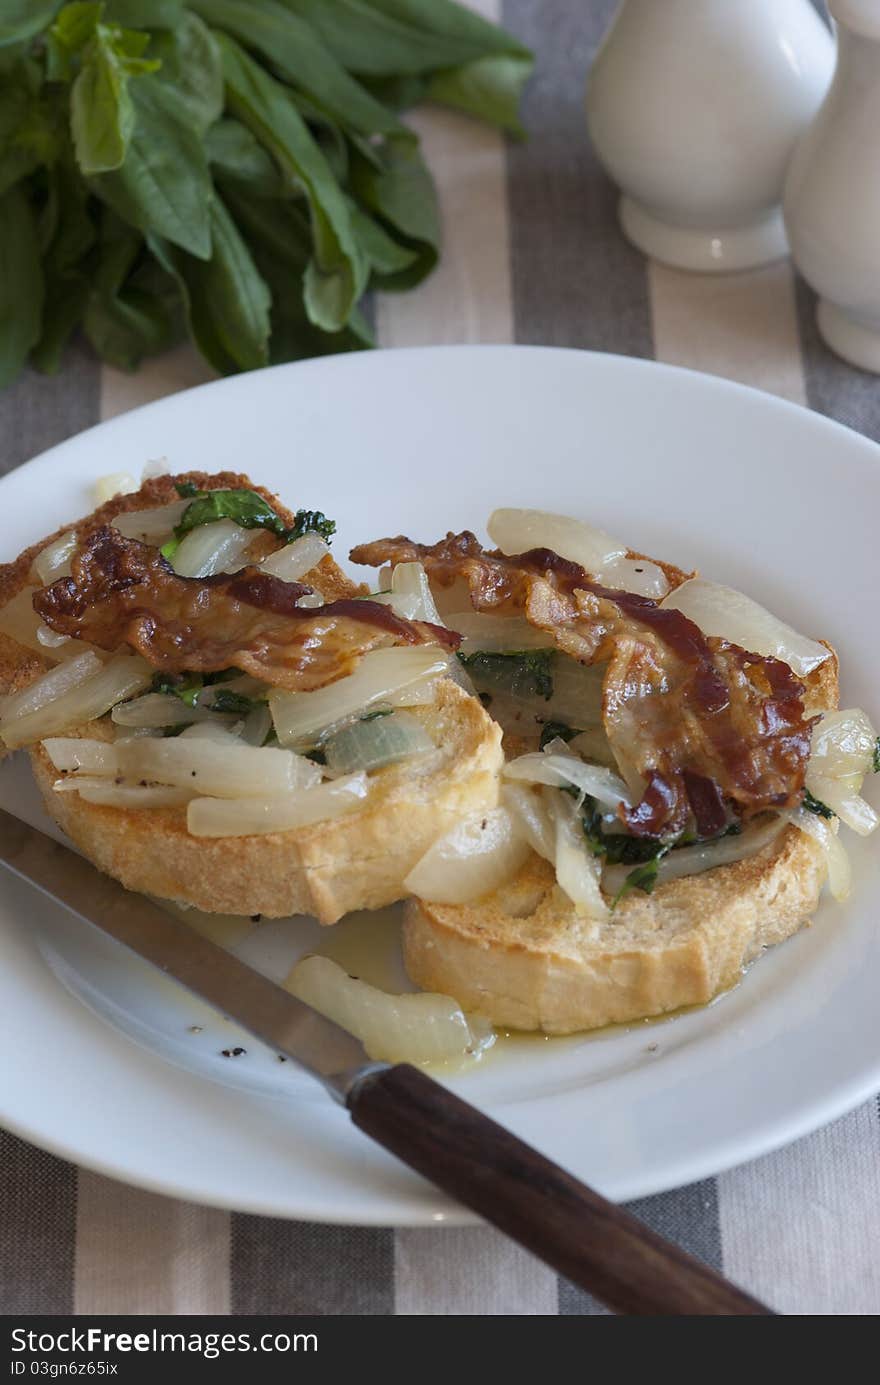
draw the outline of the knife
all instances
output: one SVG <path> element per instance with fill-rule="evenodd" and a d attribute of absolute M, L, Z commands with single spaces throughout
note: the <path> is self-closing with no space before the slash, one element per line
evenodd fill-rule
<path fill-rule="evenodd" d="M 643 1315 L 770 1315 L 772 1311 L 605 1199 L 413 1065 L 373 1062 L 352 1035 L 137 893 L 129 891 L 69 849 L 0 808 L 0 864 L 78 917 L 110 936 L 311 1074 L 348 1112 L 357 1127 L 442 1190 L 490 1222 L 617 1313 Z"/>

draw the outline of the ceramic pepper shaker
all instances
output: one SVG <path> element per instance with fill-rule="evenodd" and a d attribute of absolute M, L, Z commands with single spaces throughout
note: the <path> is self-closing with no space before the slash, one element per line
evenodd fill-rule
<path fill-rule="evenodd" d="M 587 123 L 598 157 L 622 191 L 618 213 L 624 233 L 642 252 L 684 269 L 713 272 L 739 270 L 766 263 L 785 255 L 787 246 L 780 204 L 786 168 L 796 141 L 817 111 L 830 82 L 834 59 L 834 39 L 808 0 L 624 0 L 598 53 L 587 85 Z"/>
<path fill-rule="evenodd" d="M 846 360 L 880 374 L 880 3 L 876 0 L 829 0 L 829 8 L 838 26 L 838 62 L 832 86 L 814 122 L 795 152 L 785 185 L 785 219 L 795 264 L 819 295 L 817 326 L 828 345 Z"/>

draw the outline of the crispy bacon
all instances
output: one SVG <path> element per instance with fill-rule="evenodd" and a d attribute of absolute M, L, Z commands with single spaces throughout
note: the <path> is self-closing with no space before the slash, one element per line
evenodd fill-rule
<path fill-rule="evenodd" d="M 351 672 L 360 656 L 374 648 L 394 644 L 439 644 L 448 649 L 457 648 L 459 637 L 441 626 L 401 619 L 389 607 L 369 600 L 341 599 L 319 607 L 301 608 L 296 603 L 313 589 L 302 584 L 285 582 L 250 566 L 237 573 L 196 579 L 177 576 L 157 548 L 123 537 L 114 527 L 102 526 L 89 535 L 73 562 L 73 574 L 34 594 L 34 608 L 50 629 L 112 651 L 129 644 L 157 669 L 172 672 L 207 672 L 234 666 L 270 684 L 293 690 L 314 690 Z"/>
<path fill-rule="evenodd" d="M 401 536 L 360 546 L 351 553 L 353 561 L 373 566 L 418 560 L 442 587 L 464 578 L 475 610 L 492 613 L 522 612 L 533 625 L 546 630 L 556 647 L 585 663 L 607 663 L 603 689 L 603 718 L 608 739 L 622 770 L 639 774 L 646 785 L 639 803 L 619 812 L 629 831 L 640 836 L 669 837 L 680 833 L 692 818 L 701 836 L 716 835 L 728 822 L 728 802 L 742 818 L 770 808 L 793 807 L 800 799 L 810 746 L 811 719 L 804 717 L 803 686 L 785 663 L 751 653 L 725 641 L 706 637 L 684 614 L 641 596 L 602 587 L 577 565 L 543 548 L 512 556 L 484 551 L 472 532 L 462 532 L 426 547 Z"/>

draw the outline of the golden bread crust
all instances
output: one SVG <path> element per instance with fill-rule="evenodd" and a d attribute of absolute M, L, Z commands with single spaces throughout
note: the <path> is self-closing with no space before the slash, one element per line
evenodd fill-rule
<path fill-rule="evenodd" d="M 403 879 L 436 838 L 463 815 L 496 806 L 502 756 L 499 731 L 478 702 L 449 680 L 442 680 L 434 709 L 413 709 L 413 714 L 427 719 L 440 749 L 421 765 L 391 766 L 371 776 L 371 790 L 365 806 L 348 816 L 287 832 L 213 839 L 189 835 L 184 808 L 128 810 L 89 803 L 73 792 L 55 793 L 52 787 L 59 777 L 41 745 L 29 751 L 34 773 L 50 816 L 95 865 L 131 889 L 217 913 L 279 917 L 307 912 L 329 925 L 351 910 L 382 907 L 404 897 Z M 107 721 L 80 728 L 80 734 L 92 736 Z"/>
<path fill-rule="evenodd" d="M 808 921 L 815 910 L 827 869 L 820 844 L 791 825 L 775 841 L 751 858 L 658 886 L 651 895 L 633 891 L 618 905 L 608 923 L 584 920 L 557 886 L 552 866 L 533 855 L 513 882 L 490 897 L 462 907 L 410 901 L 405 911 L 404 958 L 409 977 L 421 988 L 453 995 L 466 1010 L 480 1012 L 498 1026 L 563 1034 L 631 1021 L 706 1002 L 738 981 L 743 968 L 766 947 L 786 939 Z M 811 713 L 838 705 L 837 656 L 833 656 L 808 677 L 805 704 Z"/>

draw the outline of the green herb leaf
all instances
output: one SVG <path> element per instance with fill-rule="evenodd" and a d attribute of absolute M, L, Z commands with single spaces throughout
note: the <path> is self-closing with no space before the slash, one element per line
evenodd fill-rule
<path fill-rule="evenodd" d="M 211 257 L 211 225 L 212 187 L 204 147 L 197 131 L 188 125 L 174 92 L 153 74 L 134 84 L 130 91 L 135 113 L 135 125 L 123 165 L 113 172 L 95 177 L 94 190 L 125 220 L 145 233 L 152 233 L 181 247 L 199 260 Z"/>
<path fill-rule="evenodd" d="M 132 29 L 147 29 L 172 30 L 187 19 L 184 9 L 184 0 L 106 0 L 105 17 L 107 21 Z"/>
<path fill-rule="evenodd" d="M 179 483 L 175 483 L 175 490 L 180 498 L 193 498 L 199 494 L 198 487 L 192 482 L 183 482 Z"/>
<path fill-rule="evenodd" d="M 230 181 L 234 187 L 248 194 L 264 198 L 281 198 L 295 195 L 289 182 L 285 185 L 277 165 L 252 132 L 237 119 L 224 118 L 212 126 L 206 137 L 206 152 L 216 178 Z"/>
<path fill-rule="evenodd" d="M 15 379 L 40 336 L 44 289 L 44 282 L 39 253 L 37 226 L 30 200 L 23 187 L 17 183 L 0 198 L 0 389 Z"/>
<path fill-rule="evenodd" d="M 173 28 L 153 36 L 150 53 L 159 63 L 158 79 L 173 93 L 185 118 L 200 135 L 204 135 L 221 116 L 224 104 L 224 89 L 222 65 L 219 49 L 210 31 L 197 15 L 187 11 Z"/>
<path fill-rule="evenodd" d="M 217 489 L 198 495 L 186 509 L 175 529 L 175 536 L 179 539 L 196 527 L 228 518 L 245 529 L 264 528 L 283 535 L 286 531 L 280 518 L 271 506 L 257 493 L 247 490 L 223 490 Z"/>
<path fill-rule="evenodd" d="M 496 52 L 524 52 L 520 45 L 503 31 L 467 11 L 464 23 L 457 7 L 440 4 L 383 6 L 371 0 L 281 0 L 284 5 L 307 20 L 325 46 L 343 66 L 363 76 L 393 77 L 422 74 L 467 63 Z"/>
<path fill-rule="evenodd" d="M 268 345 L 270 330 L 270 293 L 255 264 L 246 243 L 221 199 L 215 193 L 210 207 L 212 254 L 209 261 L 202 261 L 168 249 L 159 255 L 176 276 L 183 289 L 191 333 L 203 355 L 218 372 L 226 373 L 257 368 L 268 363 Z"/>
<path fill-rule="evenodd" d="M 873 753 L 873 771 L 876 773 L 880 773 L 880 736 L 877 737 Z"/>
<path fill-rule="evenodd" d="M 526 134 L 518 113 L 523 87 L 531 74 L 533 63 L 532 57 L 503 54 L 484 57 L 461 67 L 436 74 L 429 83 L 426 95 L 432 101 L 461 110 L 465 113 L 508 132 L 521 140 Z"/>
<path fill-rule="evenodd" d="M 560 722 L 548 721 L 543 724 L 541 731 L 539 743 L 539 749 L 543 750 L 545 746 L 555 739 L 562 739 L 567 743 L 581 733 L 576 729 L 572 728 Z"/>
<path fill-rule="evenodd" d="M 627 875 L 621 887 L 613 899 L 611 906 L 612 911 L 622 899 L 634 889 L 638 889 L 648 894 L 652 893 L 657 882 L 660 861 L 670 848 L 666 847 L 660 849 L 652 859 L 637 867 Z"/>
<path fill-rule="evenodd" d="M 178 697 L 187 707 L 195 709 L 197 695 L 204 689 L 204 678 L 198 674 L 168 674 L 159 672 L 154 675 L 151 687 L 152 693 L 158 693 Z"/>
<path fill-rule="evenodd" d="M 288 543 L 310 532 L 316 532 L 328 542 L 337 529 L 335 521 L 328 519 L 322 512 L 307 510 L 297 510 L 293 527 L 284 533 Z"/>
<path fill-rule="evenodd" d="M 134 125 L 134 110 L 128 88 L 125 69 L 112 45 L 102 32 L 104 26 L 99 26 L 95 39 L 90 45 L 71 91 L 71 126 L 77 159 L 83 174 L 87 176 L 116 169 L 122 164 Z"/>
<path fill-rule="evenodd" d="M 60 0 L 4 0 L 0 16 L 0 48 L 14 44 L 26 42 L 48 26 L 59 6 Z"/>
<path fill-rule="evenodd" d="M 219 713 L 232 714 L 239 716 L 246 716 L 260 704 L 259 700 L 251 699 L 241 694 L 230 691 L 221 687 L 217 690 L 211 703 L 211 710 Z"/>
<path fill-rule="evenodd" d="M 57 276 L 47 269 L 45 301 L 40 336 L 33 349 L 30 359 L 33 366 L 45 374 L 55 374 L 59 368 L 65 348 L 73 332 L 82 320 L 91 291 L 91 286 L 85 274 L 75 273 Z"/>
<path fill-rule="evenodd" d="M 303 297 L 303 280 L 313 250 L 308 216 L 292 203 L 280 203 L 246 195 L 225 183 L 224 191 L 237 223 L 247 239 L 259 271 L 269 286 L 272 294 L 270 360 L 273 364 L 308 357 L 359 349 L 373 344 L 369 328 L 356 309 L 352 309 L 345 327 L 333 332 L 326 332 L 316 326 L 307 313 Z"/>
<path fill-rule="evenodd" d="M 301 185 L 309 201 L 314 247 L 304 278 L 304 301 L 310 319 L 319 327 L 332 332 L 344 326 L 352 309 L 366 286 L 369 266 L 353 232 L 347 201 L 307 126 L 283 86 L 272 79 L 228 37 L 220 35 L 228 103 L 275 158 L 282 170 Z"/>
<path fill-rule="evenodd" d="M 458 655 L 459 659 L 469 672 L 478 691 L 503 692 L 516 697 L 541 697 L 548 701 L 553 693 L 552 661 L 554 652 L 551 648 L 504 653 L 480 652 Z"/>
<path fill-rule="evenodd" d="M 391 715 L 394 708 L 378 708 L 362 715 L 359 719 L 362 722 L 368 722 Z"/>
<path fill-rule="evenodd" d="M 352 157 L 351 183 L 357 198 L 391 233 L 416 254 L 415 261 L 408 268 L 391 275 L 379 277 L 376 281 L 378 287 L 398 290 L 413 287 L 422 281 L 438 262 L 441 239 L 440 215 L 433 180 L 418 150 L 390 144 L 380 151 L 368 150 L 360 143 Z"/>
<path fill-rule="evenodd" d="M 378 134 L 414 142 L 415 135 L 379 103 L 339 64 L 306 21 L 277 0 L 192 0 L 192 6 L 204 19 L 225 32 L 249 49 L 259 52 L 285 78 L 310 96 L 319 108 L 344 126 L 366 136 Z"/>
<path fill-rule="evenodd" d="M 803 792 L 803 807 L 813 813 L 826 819 L 833 819 L 836 815 L 833 810 L 820 800 L 813 795 L 805 788 Z"/>
<path fill-rule="evenodd" d="M 174 334 L 173 323 L 162 297 L 137 285 L 129 276 L 143 251 L 143 236 L 105 207 L 102 218 L 102 228 L 98 262 L 92 273 L 92 288 L 83 320 L 85 333 L 99 355 L 120 369 L 130 371 L 136 368 L 144 357 L 155 354 L 170 345 Z"/>

